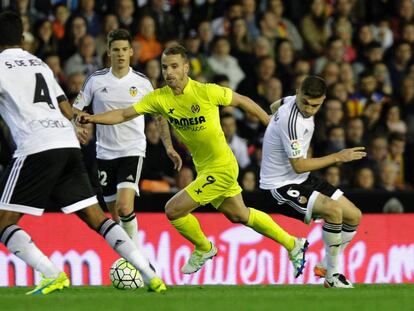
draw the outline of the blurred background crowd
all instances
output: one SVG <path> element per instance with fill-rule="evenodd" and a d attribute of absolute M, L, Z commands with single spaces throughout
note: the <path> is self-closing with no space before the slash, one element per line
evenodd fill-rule
<path fill-rule="evenodd" d="M 316 125 L 310 156 L 319 157 L 348 147 L 366 146 L 369 157 L 350 165 L 332 166 L 321 172 L 330 183 L 343 188 L 371 190 L 380 189 L 387 191 L 414 189 L 414 0 L 163 0 L 0 0 L 0 10 L 11 9 L 20 12 L 24 26 L 24 48 L 40 58 L 49 65 L 70 100 L 74 100 L 87 76 L 101 68 L 110 66 L 106 51 L 106 36 L 111 30 L 121 27 L 129 30 L 133 36 L 131 65 L 136 70 L 143 72 L 156 88 L 163 86 L 159 59 L 163 49 L 173 43 L 179 42 L 187 48 L 191 65 L 191 77 L 201 82 L 214 82 L 250 97 L 270 113 L 269 104 L 284 96 L 294 95 L 297 87 L 307 74 L 321 75 L 328 84 L 328 96 L 315 121 Z M 255 117 L 230 107 L 221 110 L 221 122 L 227 140 L 235 154 L 240 167 L 240 183 L 245 190 L 252 191 L 258 188 L 258 174 L 260 169 L 262 140 L 265 129 Z M 188 151 L 176 140 L 176 146 L 186 163 L 180 173 L 175 173 L 162 145 L 156 124 L 150 117 L 146 124 L 147 155 L 142 174 L 141 190 L 146 191 L 173 191 L 181 189 L 194 179 L 195 174 Z M 11 157 L 14 146 L 7 127 L 0 120 L 0 166 L 4 169 Z"/>

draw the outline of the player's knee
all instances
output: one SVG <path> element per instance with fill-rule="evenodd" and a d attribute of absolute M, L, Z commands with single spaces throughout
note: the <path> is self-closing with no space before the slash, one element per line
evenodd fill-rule
<path fill-rule="evenodd" d="M 332 222 L 337 223 L 341 223 L 342 221 L 343 216 L 342 213 L 342 209 L 340 205 L 337 201 L 331 200 L 329 200 L 326 205 L 325 216 L 326 214 L 326 220 Z"/>
<path fill-rule="evenodd" d="M 236 213 L 234 214 L 226 214 L 226 216 L 229 220 L 231 222 L 237 224 L 247 224 L 248 220 L 248 214 L 246 215 L 242 213 Z"/>
<path fill-rule="evenodd" d="M 122 216 L 128 216 L 133 210 L 133 204 L 129 203 L 131 202 L 124 201 L 120 201 L 116 203 L 116 209 L 119 215 Z"/>
<path fill-rule="evenodd" d="M 165 206 L 165 213 L 168 220 L 175 220 L 179 218 L 184 216 L 180 210 L 176 205 L 169 201 L 168 201 L 166 205 Z"/>

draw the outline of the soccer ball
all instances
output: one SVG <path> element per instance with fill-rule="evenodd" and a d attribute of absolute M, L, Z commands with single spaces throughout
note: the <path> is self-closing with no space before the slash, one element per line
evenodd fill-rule
<path fill-rule="evenodd" d="M 123 258 L 119 258 L 119 259 L 115 261 L 112 265 L 110 269 L 110 279 L 113 286 L 118 289 L 128 290 L 135 289 L 142 287 L 144 287 L 144 282 L 142 277 L 140 273 L 133 265 L 128 262 Z"/>

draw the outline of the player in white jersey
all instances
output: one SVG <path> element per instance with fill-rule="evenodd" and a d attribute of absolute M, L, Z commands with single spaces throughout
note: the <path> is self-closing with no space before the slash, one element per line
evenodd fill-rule
<path fill-rule="evenodd" d="M 324 80 L 315 76 L 308 76 L 302 83 L 295 96 L 286 97 L 275 103 L 273 107 L 280 106 L 272 118 L 266 130 L 263 145 L 263 155 L 260 176 L 260 188 L 268 190 L 279 205 L 278 210 L 281 213 L 309 224 L 312 219 L 320 218 L 324 219 L 323 231 L 322 235 L 326 250 L 325 261 L 317 266 L 315 272 L 325 277 L 324 287 L 330 287 L 353 288 L 352 284 L 338 269 L 338 255 L 349 243 L 355 235 L 361 216 L 360 210 L 344 196 L 342 191 L 334 187 L 325 181 L 312 176 L 309 172 L 323 168 L 331 165 L 360 159 L 366 156 L 363 147 L 345 149 L 337 153 L 318 158 L 308 158 L 307 154 L 314 130 L 314 116 L 319 110 L 326 97 L 326 86 Z"/>
<path fill-rule="evenodd" d="M 24 214 L 41 215 L 51 202 L 65 213 L 75 213 L 90 227 L 102 235 L 116 252 L 130 262 L 143 273 L 144 279 L 152 291 L 161 292 L 166 290 L 165 283 L 155 275 L 148 262 L 122 228 L 113 221 L 107 218 L 98 204 L 87 175 L 73 125 L 61 112 L 71 112 L 70 105 L 48 66 L 36 57 L 20 48 L 23 37 L 23 27 L 19 14 L 7 11 L 0 14 L 0 113 L 8 125 L 17 146 L 16 151 L 0 182 L 0 240 L 11 252 L 42 274 L 42 279 L 35 289 L 26 294 L 45 294 L 68 287 L 70 282 L 66 274 L 52 263 L 36 246 L 29 235 L 17 224 Z"/>
<path fill-rule="evenodd" d="M 144 132 L 144 116 L 140 116 L 127 122 L 113 126 L 97 125 L 97 161 L 100 182 L 103 190 L 104 199 L 114 220 L 120 224 L 138 246 L 138 225 L 134 210 L 134 196 L 139 194 L 138 184 L 146 148 L 146 140 Z M 153 90 L 151 83 L 144 75 L 133 70 L 130 66 L 130 58 L 132 54 L 131 37 L 128 31 L 123 29 L 115 29 L 108 34 L 108 55 L 111 60 L 111 68 L 100 70 L 89 76 L 75 102 L 73 107 L 76 114 L 81 114 L 83 109 L 92 104 L 93 113 L 100 113 L 115 109 L 126 108 L 134 103 Z"/>

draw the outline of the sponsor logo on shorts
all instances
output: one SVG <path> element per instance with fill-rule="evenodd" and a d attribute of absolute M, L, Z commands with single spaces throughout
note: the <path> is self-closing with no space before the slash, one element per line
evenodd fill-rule
<path fill-rule="evenodd" d="M 299 196 L 298 198 L 298 202 L 301 204 L 306 204 L 308 200 L 305 196 Z"/>

